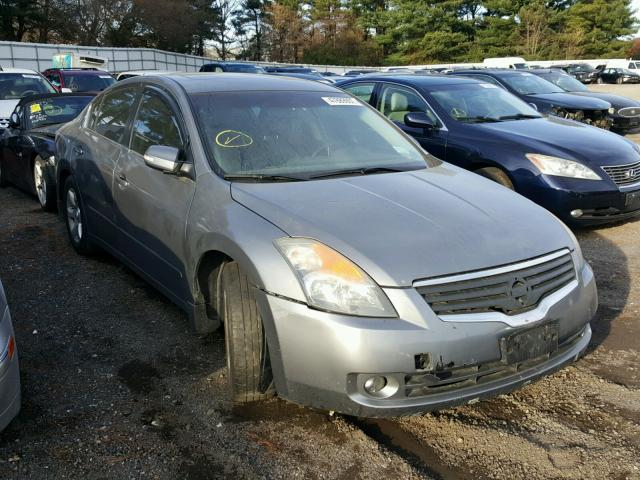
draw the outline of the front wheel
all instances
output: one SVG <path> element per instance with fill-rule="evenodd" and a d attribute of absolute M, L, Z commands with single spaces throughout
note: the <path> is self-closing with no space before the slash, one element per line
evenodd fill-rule
<path fill-rule="evenodd" d="M 623 80 L 622 78 L 618 78 L 616 81 L 617 84 L 619 85 L 623 84 Z"/>
<path fill-rule="evenodd" d="M 33 168 L 33 174 L 35 190 L 41 207 L 45 211 L 54 211 L 56 207 L 56 197 L 52 173 L 50 169 L 42 158 L 38 156 L 35 160 Z"/>
<path fill-rule="evenodd" d="M 222 314 L 224 325 L 226 352 L 229 382 L 233 401 L 237 403 L 245 403 L 262 400 L 274 396 L 273 379 L 265 332 L 249 280 L 236 262 L 229 262 L 223 266 L 221 276 Z"/>
<path fill-rule="evenodd" d="M 598 77 L 596 82 L 598 83 L 596 84 L 603 84 L 604 82 L 602 78 Z"/>
<path fill-rule="evenodd" d="M 69 176 L 64 183 L 63 198 L 63 210 L 69 238 L 73 247 L 79 254 L 86 255 L 92 254 L 95 250 L 88 237 L 86 218 L 79 193 L 73 177 Z"/>

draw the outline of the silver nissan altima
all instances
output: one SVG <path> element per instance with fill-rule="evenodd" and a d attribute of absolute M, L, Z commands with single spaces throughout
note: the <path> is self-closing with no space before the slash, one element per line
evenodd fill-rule
<path fill-rule="evenodd" d="M 463 404 L 511 390 L 576 360 L 591 339 L 590 322 L 598 306 L 594 278 L 572 233 L 547 211 L 495 183 L 435 159 L 373 109 L 334 87 L 304 80 L 240 74 L 175 74 L 128 79 L 99 95 L 77 119 L 63 127 L 57 135 L 59 201 L 73 247 L 83 255 L 102 248 L 120 259 L 186 311 L 198 332 L 209 332 L 224 324 L 231 393 L 237 403 L 259 400 L 275 394 L 294 402 L 360 416 L 396 416 Z"/>
<path fill-rule="evenodd" d="M 18 362 L 18 355 L 11 318 L 4 290 L 0 281 L 0 431 L 2 431 L 13 419 L 19 412 L 21 400 L 19 367 Z"/>

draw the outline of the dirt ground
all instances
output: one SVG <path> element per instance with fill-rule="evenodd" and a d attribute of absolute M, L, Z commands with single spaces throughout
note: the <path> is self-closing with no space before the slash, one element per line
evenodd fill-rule
<path fill-rule="evenodd" d="M 576 232 L 585 255 L 595 270 L 600 296 L 600 310 L 595 320 L 593 341 L 585 358 L 556 374 L 513 393 L 469 406 L 398 420 L 362 420 L 301 408 L 277 399 L 243 408 L 232 408 L 225 389 L 224 341 L 220 333 L 199 337 L 190 333 L 185 315 L 125 267 L 106 255 L 89 259 L 78 256 L 68 244 L 64 227 L 55 215 L 41 212 L 35 199 L 15 189 L 0 190 L 0 275 L 6 288 L 16 328 L 23 383 L 23 407 L 19 416 L 0 437 L 0 479 L 123 479 L 127 478 L 194 479 L 226 478 L 307 479 L 424 478 L 469 479 L 640 479 L 640 220 L 614 226 Z"/>

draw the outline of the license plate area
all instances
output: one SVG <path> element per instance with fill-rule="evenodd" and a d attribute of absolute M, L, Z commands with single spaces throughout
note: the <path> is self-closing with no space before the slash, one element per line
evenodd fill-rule
<path fill-rule="evenodd" d="M 625 203 L 625 207 L 630 210 L 640 209 L 640 190 L 630 192 L 626 194 Z"/>
<path fill-rule="evenodd" d="M 548 323 L 535 327 L 501 338 L 502 358 L 506 364 L 514 364 L 551 354 L 558 349 L 558 339 L 559 329 L 557 321 Z"/>

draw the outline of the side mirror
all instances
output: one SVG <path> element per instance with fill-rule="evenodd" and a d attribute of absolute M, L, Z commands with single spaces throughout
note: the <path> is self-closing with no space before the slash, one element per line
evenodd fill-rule
<path fill-rule="evenodd" d="M 182 161 L 180 161 L 181 151 L 177 148 L 169 146 L 155 145 L 147 149 L 144 155 L 144 161 L 147 166 L 161 171 L 165 173 L 174 174 L 179 173 Z"/>
<path fill-rule="evenodd" d="M 61 87 L 63 88 L 60 88 L 60 93 L 73 93 L 73 90 L 69 88 L 65 87 Z"/>
<path fill-rule="evenodd" d="M 416 128 L 421 128 L 425 130 L 435 130 L 438 126 L 435 120 L 430 117 L 425 113 L 421 112 L 412 112 L 405 114 L 404 121 L 405 125 L 409 127 Z"/>
<path fill-rule="evenodd" d="M 20 125 L 20 118 L 18 114 L 19 113 L 13 112 L 10 117 L 10 122 L 9 120 L 10 127 L 14 128 L 18 128 Z"/>

